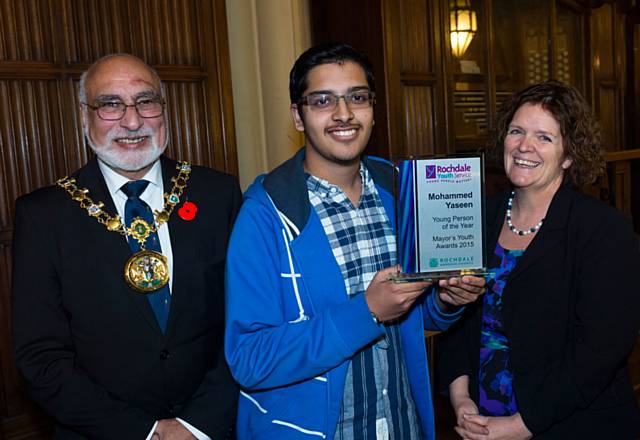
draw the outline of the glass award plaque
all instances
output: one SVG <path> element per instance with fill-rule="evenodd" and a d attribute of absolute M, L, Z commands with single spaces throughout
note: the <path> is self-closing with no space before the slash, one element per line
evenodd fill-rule
<path fill-rule="evenodd" d="M 481 154 L 440 157 L 400 159 L 396 161 L 395 189 L 396 195 L 397 253 L 401 271 L 392 277 L 392 281 L 401 282 L 444 279 L 464 275 L 488 276 L 486 267 L 484 207 L 484 159 Z"/>

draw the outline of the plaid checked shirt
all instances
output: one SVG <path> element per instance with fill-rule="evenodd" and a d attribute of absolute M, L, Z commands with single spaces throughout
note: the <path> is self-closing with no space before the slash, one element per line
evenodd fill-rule
<path fill-rule="evenodd" d="M 347 373 L 340 416 L 334 439 L 339 440 L 400 440 L 420 438 L 420 428 L 403 358 L 399 324 L 386 325 L 386 337 L 365 347 L 352 357 Z M 396 261 L 396 248 L 395 235 L 392 229 L 374 183 L 365 166 L 361 163 L 362 192 L 357 209 L 339 187 L 311 175 L 307 175 L 307 185 L 309 198 L 320 219 L 333 251 L 334 256 L 342 272 L 348 296 L 363 294 L 378 270 L 392 266 Z"/>

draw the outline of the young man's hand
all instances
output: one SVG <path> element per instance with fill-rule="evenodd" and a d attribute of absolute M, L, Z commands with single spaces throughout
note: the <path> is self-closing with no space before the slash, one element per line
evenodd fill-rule
<path fill-rule="evenodd" d="M 447 280 L 440 280 L 438 285 L 437 294 L 437 298 L 438 304 L 442 309 L 446 310 L 452 306 L 461 306 L 475 301 L 485 292 L 486 278 L 467 275 L 460 277 L 454 277 Z"/>
<path fill-rule="evenodd" d="M 366 301 L 370 311 L 381 322 L 391 321 L 400 317 L 408 311 L 414 302 L 424 291 L 428 287 L 433 283 L 429 282 L 407 282 L 397 283 L 390 280 L 391 275 L 398 273 L 398 267 L 390 267 L 377 272 L 366 291 L 365 294 Z"/>

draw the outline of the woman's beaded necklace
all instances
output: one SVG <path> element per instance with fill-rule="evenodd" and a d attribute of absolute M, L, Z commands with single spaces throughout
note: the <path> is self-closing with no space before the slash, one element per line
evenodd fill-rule
<path fill-rule="evenodd" d="M 525 236 L 537 232 L 540 228 L 544 221 L 544 217 L 534 226 L 530 228 L 524 230 L 520 230 L 515 227 L 512 222 L 512 218 L 511 214 L 513 202 L 515 195 L 515 191 L 512 191 L 508 201 L 506 215 L 507 224 L 510 231 L 520 236 Z"/>

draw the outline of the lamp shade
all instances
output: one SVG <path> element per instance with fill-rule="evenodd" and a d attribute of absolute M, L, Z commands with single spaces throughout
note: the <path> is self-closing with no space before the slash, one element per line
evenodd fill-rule
<path fill-rule="evenodd" d="M 470 0 L 451 0 L 450 5 L 450 30 L 451 47 L 453 55 L 458 58 L 462 57 L 473 39 L 477 30 L 477 20 L 475 11 L 471 10 Z"/>

